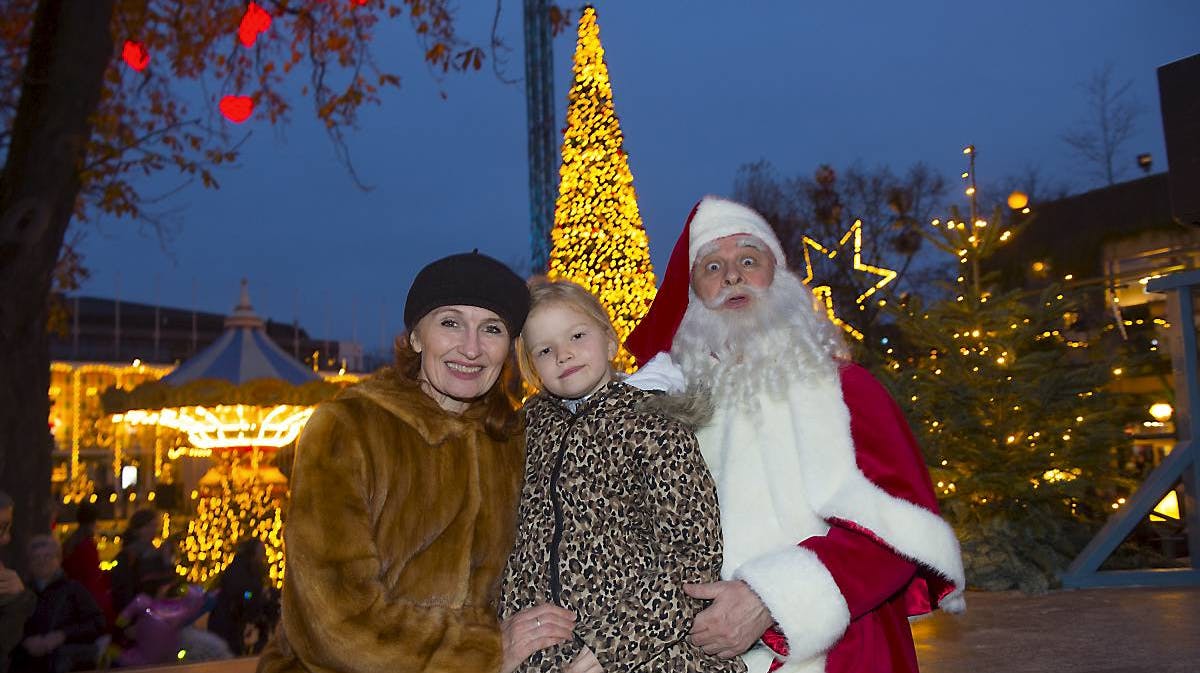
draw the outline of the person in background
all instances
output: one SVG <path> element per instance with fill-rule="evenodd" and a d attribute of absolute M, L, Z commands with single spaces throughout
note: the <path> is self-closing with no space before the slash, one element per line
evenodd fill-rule
<path fill-rule="evenodd" d="M 122 645 L 114 647 L 116 664 L 122 667 L 145 666 L 161 664 L 227 659 L 232 657 L 230 650 L 219 636 L 197 629 L 191 625 L 203 614 L 208 600 L 203 589 L 195 585 L 187 585 L 175 578 L 160 575 L 146 580 L 146 588 L 152 591 L 138 593 L 116 618 L 116 625 L 122 632 Z"/>
<path fill-rule="evenodd" d="M 269 633 L 270 621 L 271 593 L 268 588 L 265 545 L 258 538 L 247 538 L 239 543 L 234 557 L 229 566 L 221 574 L 216 604 L 208 619 L 208 630 L 224 638 L 235 655 L 254 654 L 260 650 Z"/>
<path fill-rule="evenodd" d="M 31 585 L 38 599 L 34 614 L 26 621 L 22 643 L 13 655 L 13 671 L 61 673 L 79 668 L 94 668 L 98 653 L 96 641 L 105 631 L 105 619 L 99 607 L 83 585 L 65 576 L 62 570 L 62 551 L 57 539 L 45 534 L 34 536 L 28 543 L 28 555 L 31 571 Z"/>
<path fill-rule="evenodd" d="M 6 673 L 9 669 L 9 656 L 22 640 L 24 631 L 24 623 L 33 612 L 36 605 L 36 598 L 33 592 L 27 589 L 17 573 L 0 562 L 0 673 Z M 0 551 L 10 543 L 15 501 L 6 493 L 0 490 Z"/>
<path fill-rule="evenodd" d="M 116 564 L 110 572 L 111 596 L 111 609 L 119 613 L 140 592 L 154 594 L 154 587 L 147 583 L 147 578 L 156 578 L 174 570 L 165 566 L 163 556 L 153 544 L 158 528 L 159 518 L 154 510 L 142 509 L 131 515 L 121 541 L 122 546 L 115 560 Z"/>
<path fill-rule="evenodd" d="M 85 500 L 78 504 L 76 512 L 76 520 L 78 527 L 66 540 L 63 545 L 62 569 L 66 576 L 77 581 L 87 589 L 104 614 L 107 624 L 111 626 L 115 618 L 112 607 L 111 591 L 108 577 L 100 568 L 99 554 L 95 538 L 97 515 L 95 506 Z"/>

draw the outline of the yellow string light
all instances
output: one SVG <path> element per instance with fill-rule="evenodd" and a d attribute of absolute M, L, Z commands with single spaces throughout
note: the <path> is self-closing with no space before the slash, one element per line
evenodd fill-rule
<path fill-rule="evenodd" d="M 893 281 L 897 275 L 896 271 L 864 263 L 862 259 L 862 220 L 856 220 L 839 240 L 836 246 L 828 248 L 809 236 L 804 236 L 802 246 L 806 268 L 806 273 L 803 282 L 809 286 L 814 278 L 814 269 L 810 249 L 815 250 L 828 259 L 833 260 L 849 241 L 853 240 L 852 266 L 854 270 L 871 274 L 881 277 L 854 300 L 862 311 L 864 302 L 872 295 Z M 831 320 L 858 341 L 864 338 L 862 333 L 837 315 L 833 304 L 831 287 L 827 284 L 813 287 L 812 290 L 818 301 L 823 304 Z"/>
<path fill-rule="evenodd" d="M 67 468 L 67 480 L 63 487 L 62 496 L 64 503 L 81 502 L 94 492 L 94 484 L 81 466 L 80 453 L 85 444 L 92 445 L 101 434 L 110 436 L 117 450 L 116 429 L 109 426 L 110 419 L 102 410 L 99 396 L 101 391 L 114 386 L 129 388 L 146 381 L 157 380 L 169 372 L 172 367 L 149 365 L 137 361 L 132 365 L 54 361 L 50 366 L 51 384 L 48 392 L 51 400 L 50 424 L 56 441 L 60 446 L 69 447 L 70 456 Z"/>
<path fill-rule="evenodd" d="M 236 546 L 241 540 L 251 537 L 259 539 L 265 546 L 270 579 L 281 588 L 284 574 L 284 554 L 281 507 L 272 487 L 255 476 L 237 482 L 229 475 L 234 474 L 234 458 L 232 452 L 224 452 L 217 457 L 224 475 L 215 486 L 191 494 L 196 502 L 196 516 L 188 523 L 188 534 L 183 543 L 181 573 L 189 582 L 206 583 L 220 574 L 233 559 Z"/>
<path fill-rule="evenodd" d="M 214 449 L 247 446 L 279 448 L 293 442 L 315 409 L 310 406 L 278 405 L 267 407 L 244 405 L 217 405 L 213 407 L 197 406 L 161 409 L 157 411 L 135 410 L 113 415 L 112 419 L 115 424 L 141 425 L 168 428 L 185 433 L 192 447 L 199 449 Z"/>

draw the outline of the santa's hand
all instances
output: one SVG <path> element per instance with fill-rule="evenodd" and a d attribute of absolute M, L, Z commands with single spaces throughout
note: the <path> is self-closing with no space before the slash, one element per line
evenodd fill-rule
<path fill-rule="evenodd" d="M 713 602 L 696 617 L 690 634 L 692 642 L 707 653 L 716 655 L 721 658 L 731 658 L 747 651 L 774 622 L 769 612 L 758 596 L 744 582 L 736 580 L 701 584 L 684 584 L 684 590 L 689 596 Z"/>
<path fill-rule="evenodd" d="M 42 657 L 50 651 L 46 646 L 44 636 L 36 635 L 25 638 L 22 645 L 29 654 L 34 657 Z"/>
<path fill-rule="evenodd" d="M 43 646 L 47 652 L 53 651 L 63 645 L 66 640 L 65 633 L 59 629 L 48 633 L 43 636 Z"/>
<path fill-rule="evenodd" d="M 594 653 L 590 648 L 585 647 L 574 659 L 565 670 L 565 673 L 603 673 L 603 668 Z"/>
<path fill-rule="evenodd" d="M 503 652 L 502 673 L 509 673 L 514 670 L 535 652 L 572 639 L 575 617 L 573 612 L 548 603 L 544 603 L 518 612 L 504 620 L 501 625 Z"/>

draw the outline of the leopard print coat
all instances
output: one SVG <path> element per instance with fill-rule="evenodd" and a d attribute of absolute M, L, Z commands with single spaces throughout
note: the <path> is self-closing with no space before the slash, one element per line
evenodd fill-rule
<path fill-rule="evenodd" d="M 722 660 L 706 654 L 686 639 L 695 616 L 706 603 L 686 596 L 682 584 L 718 581 L 723 556 L 716 490 L 693 434 L 686 426 L 645 404 L 653 395 L 616 381 L 594 394 L 573 413 L 559 401 L 542 393 L 527 403 L 527 457 L 515 548 L 509 560 L 503 586 L 502 618 L 547 601 L 576 612 L 575 641 L 534 653 L 518 671 L 561 671 L 585 645 L 594 652 L 607 673 L 620 671 L 687 672 L 696 671 L 745 672 L 741 659 Z"/>

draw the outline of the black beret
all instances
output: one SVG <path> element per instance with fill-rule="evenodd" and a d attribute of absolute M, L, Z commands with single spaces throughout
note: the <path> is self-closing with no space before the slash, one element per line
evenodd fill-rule
<path fill-rule="evenodd" d="M 408 293 L 404 311 L 405 326 L 410 330 L 429 312 L 442 306 L 455 305 L 475 306 L 493 311 L 503 319 L 514 338 L 521 332 L 530 307 L 530 294 L 525 282 L 502 262 L 475 251 L 448 256 L 430 263 L 417 274 Z"/>

